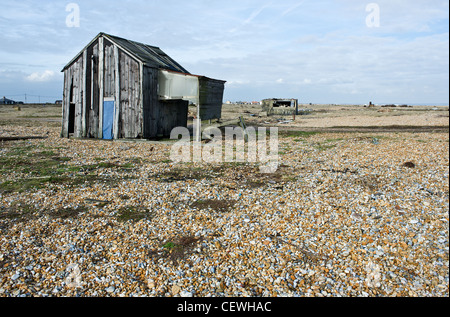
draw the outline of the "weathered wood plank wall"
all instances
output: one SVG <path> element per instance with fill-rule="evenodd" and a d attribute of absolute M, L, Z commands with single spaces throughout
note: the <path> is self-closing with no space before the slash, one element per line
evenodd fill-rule
<path fill-rule="evenodd" d="M 158 69 L 148 67 L 144 67 L 143 72 L 143 125 L 144 129 L 143 133 L 145 138 L 149 138 L 156 137 L 158 133 L 157 124 L 157 119 L 159 115 L 160 104 L 157 92 L 158 86 Z"/>
<path fill-rule="evenodd" d="M 83 84 L 83 54 L 73 64 L 70 68 L 66 69 L 64 73 L 65 78 L 63 96 L 63 124 L 62 122 L 63 129 L 62 134 L 65 138 L 69 136 L 69 124 L 72 119 L 74 126 L 74 130 L 73 132 L 76 137 L 81 136 L 82 132 L 82 116 Z M 70 105 L 71 103 L 75 105 L 75 116 L 70 119 Z"/>
<path fill-rule="evenodd" d="M 189 101 L 183 100 L 168 100 L 166 101 L 161 101 L 161 108 L 160 115 L 158 121 L 158 134 L 164 136 L 170 136 L 172 129 L 176 127 L 187 127 L 187 122 Z"/>
<path fill-rule="evenodd" d="M 200 77 L 199 80 L 199 85 L 200 111 L 200 117 L 202 120 L 219 119 L 221 118 L 223 100 L 224 82 L 204 77 Z"/>
<path fill-rule="evenodd" d="M 141 105 L 140 80 L 140 64 L 121 50 L 119 53 L 120 95 L 120 105 L 119 124 L 120 128 L 119 137 L 124 138 L 136 138 L 143 135 L 142 127 L 143 123 L 143 110 Z"/>
<path fill-rule="evenodd" d="M 88 108 L 89 116 L 87 131 L 88 129 L 88 137 L 95 138 L 98 136 L 99 120 L 99 43 L 94 43 L 90 49 L 91 53 L 87 55 L 90 56 L 90 67 L 88 73 L 90 84 L 90 105 Z"/>

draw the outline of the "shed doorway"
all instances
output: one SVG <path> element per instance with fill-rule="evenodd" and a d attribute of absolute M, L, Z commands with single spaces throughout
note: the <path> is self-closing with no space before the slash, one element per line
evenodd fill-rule
<path fill-rule="evenodd" d="M 69 106 L 69 110 L 68 127 L 68 131 L 69 135 L 74 133 L 75 131 L 75 103 L 71 102 L 70 102 Z"/>
<path fill-rule="evenodd" d="M 103 139 L 108 140 L 112 140 L 113 138 L 114 112 L 115 114 L 115 104 L 114 100 L 106 100 L 106 97 L 105 100 L 103 104 Z"/>
<path fill-rule="evenodd" d="M 68 136 L 69 136 L 75 132 L 75 108 L 76 106 L 74 102 L 74 90 L 73 79 L 70 86 L 69 98 L 69 102 L 68 125 Z"/>

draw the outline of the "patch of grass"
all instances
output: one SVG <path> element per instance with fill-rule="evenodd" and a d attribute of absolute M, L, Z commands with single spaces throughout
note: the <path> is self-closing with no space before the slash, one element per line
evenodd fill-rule
<path fill-rule="evenodd" d="M 15 201 L 8 207 L 1 207 L 0 210 L 0 220 L 4 219 L 13 220 L 24 221 L 29 219 L 33 217 L 33 212 L 34 214 L 35 210 L 32 206 L 27 204 L 22 201 Z"/>
<path fill-rule="evenodd" d="M 126 222 L 130 221 L 137 222 L 144 219 L 150 220 L 151 219 L 155 216 L 155 213 L 150 211 L 150 210 L 142 207 L 128 206 L 120 208 L 117 215 L 117 217 L 118 221 L 122 222 Z"/>
<path fill-rule="evenodd" d="M 10 149 L 10 151 L 5 155 L 10 156 L 22 156 L 27 154 L 32 151 L 35 147 L 31 145 L 24 145 L 22 146 L 16 146 Z"/>
<path fill-rule="evenodd" d="M 74 218 L 78 217 L 79 214 L 87 211 L 89 209 L 85 206 L 83 205 L 75 208 L 69 207 L 71 208 L 61 208 L 56 211 L 51 213 L 51 216 L 55 218 L 59 218 L 64 219 Z"/>
<path fill-rule="evenodd" d="M 35 178 L 23 179 L 15 181 L 8 181 L 1 183 L 0 184 L 0 192 L 10 193 L 15 192 L 21 193 L 32 189 L 37 189 L 41 188 L 45 186 L 45 184 L 49 183 L 51 179 L 51 177 L 47 178 Z"/>
<path fill-rule="evenodd" d="M 165 250 L 164 254 L 162 256 L 169 259 L 178 265 L 179 261 L 185 259 L 201 239 L 196 237 L 192 235 L 184 235 L 180 237 L 176 237 L 165 242 L 162 246 Z"/>
<path fill-rule="evenodd" d="M 333 142 L 337 142 L 345 140 L 344 138 L 338 138 L 334 139 L 326 139 L 325 142 L 329 143 Z"/>
<path fill-rule="evenodd" d="M 337 146 L 336 144 L 332 144 L 326 145 L 319 143 L 318 142 L 315 146 L 316 149 L 320 151 L 325 151 L 336 147 Z"/>
<path fill-rule="evenodd" d="M 71 187 L 74 186 L 82 185 L 87 183 L 90 184 L 97 182 L 102 182 L 107 183 L 112 185 L 121 181 L 125 179 L 131 179 L 134 177 L 115 178 L 111 178 L 94 175 L 86 175 L 66 176 L 51 176 L 32 178 L 20 179 L 13 181 L 7 181 L 0 184 L 0 192 L 9 193 L 15 192 L 20 193 L 32 190 L 43 188 L 49 185 L 49 184 L 64 185 Z"/>
<path fill-rule="evenodd" d="M 63 163 L 70 161 L 72 159 L 65 157 L 58 157 L 56 153 L 53 150 L 39 151 L 34 150 L 40 146 L 17 146 L 8 151 L 5 156 L 0 157 L 0 170 L 4 175 L 12 172 L 17 173 L 31 174 L 32 176 L 39 177 L 58 175 L 62 173 Z"/>
<path fill-rule="evenodd" d="M 193 167 L 189 168 L 189 167 L 184 168 L 178 167 L 162 173 L 155 175 L 157 179 L 163 182 L 172 182 L 190 180 L 213 179 L 216 175 L 212 175 L 215 173 L 217 174 L 217 171 L 211 170 L 205 170 L 204 168 L 196 167 L 198 168 Z"/>
<path fill-rule="evenodd" d="M 192 206 L 190 207 L 201 209 L 199 210 L 208 209 L 212 209 L 218 212 L 228 212 L 230 208 L 231 208 L 236 204 L 236 200 L 215 200 L 209 199 L 207 200 L 199 200 L 190 205 Z"/>
<path fill-rule="evenodd" d="M 126 159 L 129 163 L 126 164 L 140 165 L 146 162 L 147 161 L 139 157 L 129 157 L 131 158 L 126 158 Z"/>
<path fill-rule="evenodd" d="M 171 250 L 174 248 L 175 248 L 176 245 L 172 242 L 168 242 L 166 243 L 162 246 L 162 247 L 166 249 Z"/>
<path fill-rule="evenodd" d="M 300 131 L 288 130 L 286 131 L 279 131 L 279 135 L 284 137 L 299 138 L 308 138 L 315 135 L 319 134 L 321 132 L 305 131 Z"/>

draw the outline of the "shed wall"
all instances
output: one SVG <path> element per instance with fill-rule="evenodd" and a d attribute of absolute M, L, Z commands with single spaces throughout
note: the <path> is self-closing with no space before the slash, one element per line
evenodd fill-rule
<path fill-rule="evenodd" d="M 152 138 L 158 136 L 158 120 L 160 113 L 160 103 L 158 97 L 158 76 L 159 70 L 155 68 L 145 67 L 143 69 L 143 118 L 144 122 L 143 123 L 144 129 L 143 133 L 145 138 Z"/>
<path fill-rule="evenodd" d="M 127 54 L 119 50 L 119 56 L 120 96 L 119 128 L 119 138 L 128 138 L 132 139 L 142 137 L 144 133 L 143 128 L 143 110 L 141 96 L 141 80 L 140 63 L 136 61 Z"/>
<path fill-rule="evenodd" d="M 71 66 L 64 71 L 64 77 L 63 108 L 62 136 L 68 137 L 70 132 L 71 133 L 80 138 L 82 134 L 81 120 L 82 122 L 82 114 L 83 86 L 84 81 L 83 74 L 83 55 L 81 55 Z M 74 111 L 71 111 L 71 107 L 73 107 Z"/>
<path fill-rule="evenodd" d="M 105 98 L 114 98 L 117 116 L 115 123 L 116 137 L 121 138 L 138 138 L 144 136 L 143 125 L 144 127 L 142 100 L 141 64 L 107 40 L 102 38 L 91 44 L 64 72 L 63 111 L 62 136 L 67 137 L 73 132 L 69 130 L 72 121 L 74 126 L 73 137 L 101 138 L 102 102 Z M 74 118 L 71 118 L 70 111 L 71 103 L 75 106 Z M 103 55 L 101 49 L 103 46 Z"/>
<path fill-rule="evenodd" d="M 199 77 L 199 88 L 200 110 L 200 119 L 205 120 L 220 119 L 222 114 L 223 96 L 225 82 L 203 77 Z"/>

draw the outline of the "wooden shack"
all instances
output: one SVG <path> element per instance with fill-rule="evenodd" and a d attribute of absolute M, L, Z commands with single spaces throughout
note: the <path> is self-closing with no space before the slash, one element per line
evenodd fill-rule
<path fill-rule="evenodd" d="M 192 75 L 183 67 L 157 47 L 144 44 L 103 33 L 100 33 L 64 67 L 64 88 L 62 108 L 63 121 L 61 136 L 66 137 L 109 139 L 135 139 L 140 138 L 149 139 L 161 136 L 168 136 L 174 127 L 187 127 L 188 110 L 189 102 L 197 105 L 199 117 L 203 120 L 220 119 L 225 81 L 213 79 L 204 76 Z"/>

